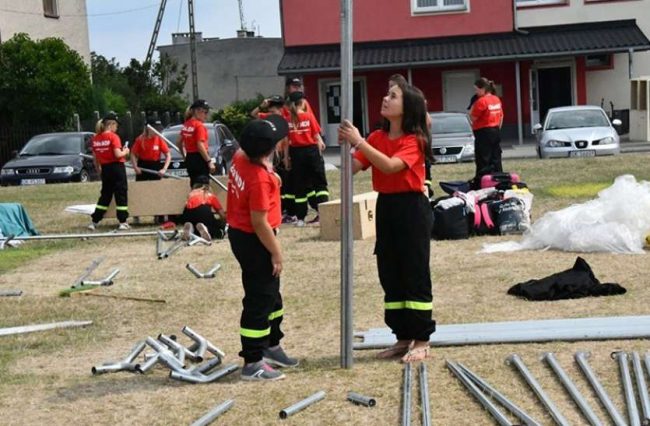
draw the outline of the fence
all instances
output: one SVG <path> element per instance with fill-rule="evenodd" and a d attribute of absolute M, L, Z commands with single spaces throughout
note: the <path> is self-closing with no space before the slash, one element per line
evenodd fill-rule
<path fill-rule="evenodd" d="M 68 131 L 83 131 L 94 132 L 96 123 L 102 117 L 96 110 L 92 117 L 85 119 L 80 119 L 78 114 L 74 114 L 70 122 L 64 126 L 50 126 L 26 125 L 7 127 L 0 127 L 0 166 L 3 165 L 13 157 L 15 152 L 19 151 L 33 136 L 44 133 Z M 147 117 L 152 117 L 161 121 L 164 127 L 182 123 L 183 115 L 181 112 L 154 112 L 147 115 L 145 112 L 133 114 L 128 111 L 124 115 L 119 117 L 120 125 L 117 132 L 122 141 L 128 141 L 133 142 L 138 135 L 143 131 Z"/>

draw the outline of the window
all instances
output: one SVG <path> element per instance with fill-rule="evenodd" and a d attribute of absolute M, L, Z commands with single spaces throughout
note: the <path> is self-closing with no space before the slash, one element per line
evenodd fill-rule
<path fill-rule="evenodd" d="M 516 3 L 518 7 L 536 6 L 547 5 L 561 5 L 566 4 L 569 2 L 566 0 L 516 0 Z"/>
<path fill-rule="evenodd" d="M 587 69 L 609 69 L 613 68 L 612 54 L 597 54 L 593 55 L 587 55 L 585 58 L 585 64 Z"/>
<path fill-rule="evenodd" d="M 47 17 L 54 18 L 58 18 L 59 16 L 58 5 L 58 1 L 56 0 L 43 0 L 43 5 L 44 15 Z"/>
<path fill-rule="evenodd" d="M 413 13 L 426 13 L 437 12 L 460 11 L 464 11 L 468 9 L 469 0 L 412 0 L 412 9 Z"/>

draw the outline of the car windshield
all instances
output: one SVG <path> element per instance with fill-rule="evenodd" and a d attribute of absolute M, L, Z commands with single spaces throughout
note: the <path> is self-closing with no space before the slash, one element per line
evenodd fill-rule
<path fill-rule="evenodd" d="M 80 141 L 80 136 L 76 135 L 40 135 L 34 137 L 28 142 L 20 153 L 20 156 L 53 155 L 70 155 L 79 154 L 81 146 Z"/>
<path fill-rule="evenodd" d="M 609 127 L 609 121 L 603 112 L 599 110 L 567 110 L 554 112 L 549 116 L 546 130 L 552 130 L 573 128 L 596 127 Z"/>
<path fill-rule="evenodd" d="M 472 131 L 466 116 L 460 115 L 440 116 L 432 115 L 432 135 L 442 134 L 463 133 L 470 133 Z"/>
<path fill-rule="evenodd" d="M 180 128 L 176 129 L 171 129 L 163 130 L 163 134 L 167 139 L 175 144 L 177 143 L 179 138 L 180 132 Z M 206 126 L 208 133 L 208 140 L 209 148 L 210 152 L 213 152 L 216 145 L 216 136 L 214 131 L 212 127 Z M 181 155 L 174 148 L 170 147 L 170 151 L 172 156 L 172 159 L 177 160 L 181 158 Z"/>

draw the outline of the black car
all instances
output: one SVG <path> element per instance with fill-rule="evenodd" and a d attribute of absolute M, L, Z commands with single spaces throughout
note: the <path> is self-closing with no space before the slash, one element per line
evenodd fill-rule
<path fill-rule="evenodd" d="M 216 169 L 216 175 L 227 175 L 234 154 L 239 147 L 239 144 L 226 125 L 217 122 L 211 123 L 204 123 L 208 133 L 208 150 L 210 157 L 215 159 Z M 188 176 L 184 160 L 177 150 L 170 146 L 170 151 L 172 155 L 172 160 L 167 173 L 178 176 Z M 176 125 L 164 129 L 162 133 L 167 139 L 175 144 L 178 142 L 182 125 Z"/>
<path fill-rule="evenodd" d="M 68 132 L 64 133 L 51 133 L 37 135 L 30 139 L 15 157 L 4 165 L 0 171 L 0 184 L 4 186 L 11 185 L 26 185 L 68 182 L 85 182 L 97 178 L 92 158 L 91 140 L 95 133 L 89 132 Z"/>

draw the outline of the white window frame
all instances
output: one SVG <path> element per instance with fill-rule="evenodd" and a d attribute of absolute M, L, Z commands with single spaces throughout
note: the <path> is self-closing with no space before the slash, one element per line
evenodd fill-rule
<path fill-rule="evenodd" d="M 516 6 L 519 7 L 542 6 L 540 5 L 561 5 L 569 3 L 567 0 L 516 0 Z"/>
<path fill-rule="evenodd" d="M 418 0 L 411 0 L 411 9 L 413 14 L 437 13 L 454 12 L 464 12 L 469 11 L 469 0 L 463 0 L 463 5 L 452 5 L 446 6 L 442 4 L 444 0 L 437 0 L 439 4 L 438 6 L 430 6 L 424 7 L 418 6 Z"/>

